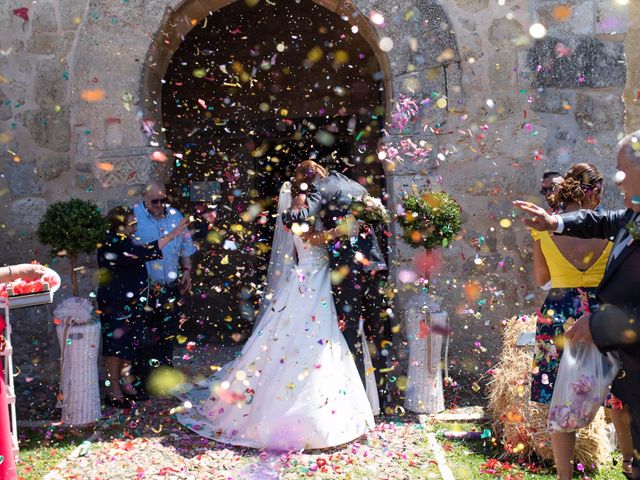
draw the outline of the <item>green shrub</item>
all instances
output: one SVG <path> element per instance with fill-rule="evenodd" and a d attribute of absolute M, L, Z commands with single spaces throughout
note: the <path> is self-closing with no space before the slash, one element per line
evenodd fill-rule
<path fill-rule="evenodd" d="M 78 253 L 90 253 L 95 251 L 98 243 L 104 239 L 107 226 L 106 222 L 97 206 L 92 202 L 79 199 L 72 199 L 67 201 L 54 203 L 49 206 L 40 223 L 37 230 L 37 235 L 40 242 L 51 247 L 52 255 L 65 255 L 69 258 L 71 266 L 72 292 L 74 296 L 78 296 L 77 267 Z"/>

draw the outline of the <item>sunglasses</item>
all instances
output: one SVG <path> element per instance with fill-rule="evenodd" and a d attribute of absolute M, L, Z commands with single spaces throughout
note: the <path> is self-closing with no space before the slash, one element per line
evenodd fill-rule
<path fill-rule="evenodd" d="M 544 196 L 553 192 L 555 187 L 542 187 L 539 193 Z"/>
<path fill-rule="evenodd" d="M 161 198 L 150 200 L 150 203 L 154 205 L 163 204 L 167 202 L 168 196 L 167 198 L 166 196 Z"/>

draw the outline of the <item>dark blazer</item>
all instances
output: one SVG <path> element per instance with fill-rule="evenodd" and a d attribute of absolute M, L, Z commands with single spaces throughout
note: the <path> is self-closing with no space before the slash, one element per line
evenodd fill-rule
<path fill-rule="evenodd" d="M 99 302 L 112 301 L 118 301 L 124 303 L 137 302 L 144 289 L 147 288 L 147 278 L 146 261 L 162 259 L 162 253 L 156 241 L 143 245 L 136 244 L 129 238 L 125 238 L 110 234 L 98 250 L 99 284 L 97 295 Z"/>
<path fill-rule="evenodd" d="M 602 351 L 619 350 L 626 369 L 640 370 L 640 240 L 636 240 L 624 248 L 616 259 L 610 256 L 603 279 L 597 289 L 596 294 L 601 303 L 599 310 L 590 316 L 590 330 L 595 343 Z M 626 225 L 638 218 L 638 214 L 629 209 L 623 210 L 597 212 L 586 210 L 582 210 L 561 215 L 565 225 L 562 234 L 584 238 L 602 238 L 614 241 L 613 252 L 627 232 Z"/>
<path fill-rule="evenodd" d="M 360 197 L 366 194 L 367 190 L 361 185 L 338 172 L 332 170 L 327 177 L 317 180 L 311 185 L 307 193 L 307 208 L 303 208 L 299 212 L 287 211 L 283 213 L 283 223 L 290 227 L 294 223 L 310 222 L 317 217 L 321 219 L 324 228 L 329 229 L 336 227 L 337 221 L 350 213 L 350 206 L 354 198 Z M 354 263 L 356 252 L 360 252 L 369 262 L 361 268 L 366 271 L 387 269 L 380 247 L 372 227 L 368 226 L 365 232 L 361 230 L 357 242 L 350 246 L 348 241 L 341 240 L 335 243 L 333 247 L 338 256 L 332 258 L 342 264 L 349 264 Z"/>

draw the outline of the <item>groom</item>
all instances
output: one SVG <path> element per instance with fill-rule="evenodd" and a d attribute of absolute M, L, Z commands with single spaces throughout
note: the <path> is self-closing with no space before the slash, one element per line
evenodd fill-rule
<path fill-rule="evenodd" d="M 359 321 L 362 316 L 366 322 L 379 320 L 366 317 L 366 299 L 364 293 L 369 280 L 377 271 L 388 270 L 372 227 L 365 226 L 356 238 L 342 238 L 329 246 L 329 253 L 333 275 L 333 294 L 339 322 L 344 325 L 343 333 L 352 353 L 361 378 L 365 383 L 365 372 L 362 349 L 368 347 L 363 345 L 359 333 Z M 283 213 L 283 223 L 289 228 L 295 223 L 310 223 L 316 218 L 320 218 L 325 230 L 334 228 L 350 213 L 350 205 L 354 198 L 361 197 L 367 193 L 366 189 L 358 183 L 335 171 L 327 171 L 315 162 L 308 160 L 300 163 L 296 169 L 296 179 L 316 178 L 307 186 L 306 197 L 307 207 L 297 211 L 290 210 Z M 378 389 L 382 409 L 386 403 L 386 393 Z M 373 363 L 380 368 L 376 358 L 372 358 Z"/>

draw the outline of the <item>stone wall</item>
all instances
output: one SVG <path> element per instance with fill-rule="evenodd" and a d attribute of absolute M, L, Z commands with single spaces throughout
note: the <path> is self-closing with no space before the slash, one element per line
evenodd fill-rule
<path fill-rule="evenodd" d="M 429 182 L 454 194 L 464 209 L 465 227 L 460 241 L 443 253 L 444 267 L 432 288 L 445 299 L 455 333 L 452 346 L 453 373 L 469 383 L 479 382 L 495 359 L 500 321 L 521 311 L 532 312 L 543 297 L 532 281 L 529 234 L 513 218 L 512 199 L 525 197 L 537 200 L 538 181 L 545 168 L 564 170 L 573 162 L 588 160 L 601 167 L 608 180 L 613 172 L 615 144 L 623 130 L 624 110 L 622 95 L 626 80 L 625 41 L 630 15 L 613 0 L 524 1 L 452 0 L 447 2 L 359 0 L 349 4 L 329 0 L 317 2 L 346 16 L 376 48 L 385 83 L 388 107 L 402 94 L 447 99 L 445 108 L 431 108 L 404 132 L 393 132 L 385 141 L 422 140 L 433 149 L 430 160 L 417 165 L 409 161 L 388 166 L 387 186 L 394 208 L 402 191 Z M 150 153 L 163 146 L 161 131 L 153 146 L 139 128 L 144 118 L 159 118 L 157 89 L 169 56 L 191 24 L 226 2 L 168 1 L 43 0 L 29 5 L 28 22 L 5 9 L 0 12 L 0 142 L 3 146 L 0 185 L 4 247 L 1 261 L 50 260 L 47 250 L 33 241 L 33 229 L 49 203 L 72 196 L 93 199 L 102 209 L 127 197 L 134 198 L 150 175 L 169 173 L 149 160 Z M 33 343 L 56 365 L 50 316 L 22 312 L 26 335 L 19 332 L 24 352 Z M 392 241 L 392 274 L 415 267 L 416 253 L 400 242 Z M 93 289 L 92 258 L 84 259 L 82 294 Z M 549 34 L 535 42 L 527 32 L 534 22 L 544 23 Z M 37 370 L 34 354 L 33 349 L 21 357 L 21 368 Z M 637 119 L 637 103 L 631 107 L 634 86 L 630 81 L 627 90 L 629 116 Z M 367 18 L 373 10 L 385 16 L 384 25 L 373 25 Z M 414 288 L 398 282 L 401 304 Z M 390 51 L 382 51 L 376 43 L 385 36 L 393 42 Z M 607 200 L 609 206 L 619 205 L 611 183 Z M 63 279 L 68 285 L 68 272 L 63 260 L 57 259 Z"/>

